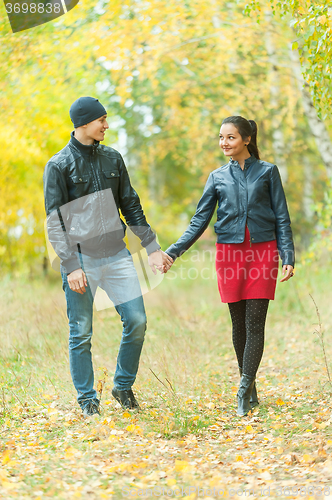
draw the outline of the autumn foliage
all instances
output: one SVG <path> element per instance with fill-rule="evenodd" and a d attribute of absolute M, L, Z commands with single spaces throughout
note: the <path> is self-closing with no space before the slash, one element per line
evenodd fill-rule
<path fill-rule="evenodd" d="M 320 199 L 326 180 L 326 171 L 304 114 L 289 49 L 290 45 L 301 47 L 302 68 L 314 94 L 315 102 L 322 106 L 328 102 L 329 88 L 328 44 L 330 33 L 330 11 L 327 5 L 309 7 L 307 2 L 282 3 L 282 18 L 267 0 L 252 7 L 240 2 L 214 2 L 210 0 L 196 0 L 189 3 L 163 0 L 149 3 L 113 0 L 110 4 L 82 2 L 64 17 L 51 23 L 13 35 L 4 15 L 0 25 L 1 47 L 0 124 L 3 147 L 1 160 L 0 203 L 0 245 L 1 267 L 12 270 L 33 269 L 34 263 L 40 267 L 45 251 L 42 175 L 46 161 L 66 144 L 72 127 L 68 115 L 69 105 L 79 95 L 97 95 L 107 107 L 110 125 L 106 143 L 119 149 L 125 157 L 135 186 L 139 191 L 147 215 L 164 245 L 178 237 L 192 215 L 209 172 L 225 161 L 218 147 L 218 132 L 221 121 L 226 115 L 241 114 L 258 122 L 260 145 L 264 159 L 278 163 L 284 177 L 295 233 L 300 246 L 307 241 L 314 222 L 308 215 L 308 191 L 310 200 Z M 302 167 L 305 160 L 309 173 Z"/>

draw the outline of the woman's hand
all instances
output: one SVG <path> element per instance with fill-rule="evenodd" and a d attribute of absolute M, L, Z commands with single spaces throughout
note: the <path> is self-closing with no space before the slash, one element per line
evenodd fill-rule
<path fill-rule="evenodd" d="M 283 268 L 282 273 L 284 276 L 280 281 L 280 282 L 284 282 L 288 280 L 289 279 L 294 275 L 294 270 L 293 266 L 289 265 L 284 265 Z M 286 272 L 286 276 L 285 274 Z"/>
<path fill-rule="evenodd" d="M 161 250 L 157 250 L 149 255 L 148 260 L 148 262 L 154 274 L 156 275 L 157 273 L 156 269 L 158 269 L 162 274 L 167 272 L 169 270 L 173 263 L 173 259 L 166 253 Z"/>

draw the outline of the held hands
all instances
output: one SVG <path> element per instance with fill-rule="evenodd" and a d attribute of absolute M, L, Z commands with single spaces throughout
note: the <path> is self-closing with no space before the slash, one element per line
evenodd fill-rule
<path fill-rule="evenodd" d="M 160 250 L 159 250 L 150 254 L 148 258 L 148 262 L 154 274 L 156 275 L 157 273 L 156 269 L 158 269 L 162 274 L 167 272 L 173 264 L 173 260 L 169 255 L 164 252 Z"/>
<path fill-rule="evenodd" d="M 280 281 L 280 282 L 284 282 L 291 278 L 293 275 L 294 277 L 294 270 L 293 266 L 289 265 L 284 265 L 283 268 L 282 273 L 284 276 Z M 285 274 L 286 272 L 286 276 Z"/>
<path fill-rule="evenodd" d="M 67 274 L 67 279 L 70 289 L 80 294 L 84 294 L 86 290 L 87 282 L 86 276 L 82 269 L 77 269 L 69 274 L 68 276 Z"/>
<path fill-rule="evenodd" d="M 167 254 L 160 250 L 154 252 L 150 254 L 148 258 L 148 262 L 154 274 L 157 274 L 156 268 L 162 273 L 165 273 L 169 270 L 173 263 L 173 259 Z M 67 275 L 68 284 L 71 290 L 80 294 L 84 294 L 86 292 L 87 282 L 86 276 L 81 268 L 74 271 Z"/>

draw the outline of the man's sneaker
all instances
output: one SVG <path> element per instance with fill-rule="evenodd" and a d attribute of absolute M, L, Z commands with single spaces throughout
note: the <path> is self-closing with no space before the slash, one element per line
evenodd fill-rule
<path fill-rule="evenodd" d="M 119 390 L 115 388 L 112 389 L 112 394 L 115 399 L 120 403 L 123 408 L 128 409 L 140 409 L 139 405 L 133 393 L 132 389 L 124 390 Z"/>
<path fill-rule="evenodd" d="M 92 400 L 90 400 L 82 409 L 84 418 L 88 418 L 96 414 L 100 415 L 99 404 L 96 402 Z"/>

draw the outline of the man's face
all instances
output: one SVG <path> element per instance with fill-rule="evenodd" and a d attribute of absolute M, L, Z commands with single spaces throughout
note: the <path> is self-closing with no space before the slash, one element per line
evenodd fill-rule
<path fill-rule="evenodd" d="M 109 126 L 107 122 L 107 115 L 104 115 L 99 118 L 91 122 L 84 126 L 86 135 L 89 138 L 99 142 L 104 140 L 105 135 L 105 131 L 109 128 Z"/>

